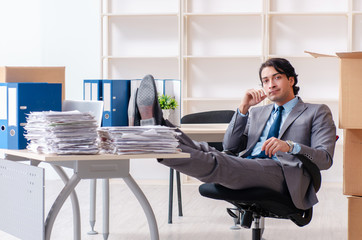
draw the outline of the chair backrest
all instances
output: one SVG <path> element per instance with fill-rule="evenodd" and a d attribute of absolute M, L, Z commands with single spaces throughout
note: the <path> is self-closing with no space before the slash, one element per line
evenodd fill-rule
<path fill-rule="evenodd" d="M 103 101 L 96 101 L 76 100 L 64 100 L 62 106 L 62 111 L 68 111 L 77 110 L 81 112 L 88 112 L 92 114 L 95 118 L 97 121 L 98 126 L 101 126 L 103 111 Z"/>
<path fill-rule="evenodd" d="M 230 122 L 233 115 L 234 115 L 235 111 L 231 110 L 217 110 L 213 111 L 208 111 L 195 113 L 186 115 L 181 118 L 181 124 L 203 124 L 208 123 L 212 124 L 217 123 L 228 123 Z"/>
<path fill-rule="evenodd" d="M 214 110 L 216 111 L 212 111 L 200 112 L 191 114 L 183 116 L 181 119 L 181 124 L 210 124 L 225 123 L 229 123 L 234 115 L 235 111 L 231 110 Z M 208 142 L 209 145 L 215 148 L 220 151 L 224 150 L 223 149 L 222 142 Z"/>

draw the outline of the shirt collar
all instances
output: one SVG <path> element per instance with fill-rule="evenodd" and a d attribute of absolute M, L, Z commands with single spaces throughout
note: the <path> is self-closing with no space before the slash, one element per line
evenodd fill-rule
<path fill-rule="evenodd" d="M 283 112 L 285 113 L 289 113 L 295 106 L 298 103 L 299 99 L 297 96 L 291 100 L 283 105 L 284 108 Z M 278 105 L 276 104 L 274 104 L 274 110 L 275 112 L 278 107 Z"/>

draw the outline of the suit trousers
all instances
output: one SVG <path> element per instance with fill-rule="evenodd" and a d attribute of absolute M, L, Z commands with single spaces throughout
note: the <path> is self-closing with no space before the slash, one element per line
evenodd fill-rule
<path fill-rule="evenodd" d="M 244 189 L 252 187 L 265 187 L 285 194 L 288 190 L 286 185 L 282 167 L 280 162 L 274 160 L 269 158 L 262 158 L 250 159 L 228 155 L 219 151 L 214 148 L 209 146 L 206 142 L 199 142 L 191 140 L 187 135 L 180 130 L 177 130 L 182 134 L 177 137 L 179 141 L 179 147 L 183 152 L 190 153 L 190 158 L 180 159 L 159 159 L 160 163 L 165 165 L 185 174 L 196 178 L 204 182 L 211 183 L 216 183 L 231 189 Z"/>

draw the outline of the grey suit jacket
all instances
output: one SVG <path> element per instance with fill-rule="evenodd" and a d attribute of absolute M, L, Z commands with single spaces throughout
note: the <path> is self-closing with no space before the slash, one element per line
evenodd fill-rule
<path fill-rule="evenodd" d="M 303 154 L 322 170 L 330 168 L 332 164 L 336 138 L 336 129 L 330 109 L 326 105 L 320 104 L 308 104 L 299 99 L 298 103 L 292 110 L 281 127 L 280 133 L 278 138 L 284 140 L 291 140 L 299 144 L 301 147 L 299 154 Z M 247 116 L 244 117 L 236 112 L 231 121 L 224 137 L 224 149 L 235 153 L 239 153 L 240 158 L 248 156 L 257 142 L 273 109 L 273 104 L 264 106 L 255 107 L 250 110 Z M 294 155 L 278 151 L 276 154 L 282 166 L 286 183 L 292 199 L 296 207 L 302 209 L 308 209 L 318 202 L 315 191 L 311 182 L 310 176 L 305 170 L 301 161 Z"/>

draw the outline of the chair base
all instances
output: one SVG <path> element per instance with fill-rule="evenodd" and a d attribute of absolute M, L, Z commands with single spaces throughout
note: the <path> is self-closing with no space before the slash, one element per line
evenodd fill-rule
<path fill-rule="evenodd" d="M 240 190 L 232 190 L 217 184 L 207 183 L 199 186 L 199 191 L 202 196 L 214 199 L 227 201 L 235 206 L 237 208 L 228 208 L 227 211 L 230 216 L 242 227 L 247 228 L 251 228 L 252 223 L 254 222 L 254 226 L 252 229 L 253 240 L 260 240 L 264 229 L 264 227 L 260 228 L 260 221 L 263 217 L 267 217 L 292 220 L 295 224 L 301 227 L 307 225 L 311 220 L 313 211 L 312 208 L 305 210 L 297 209 L 294 205 L 289 195 L 287 194 L 282 194 L 266 188 L 252 188 Z"/>

